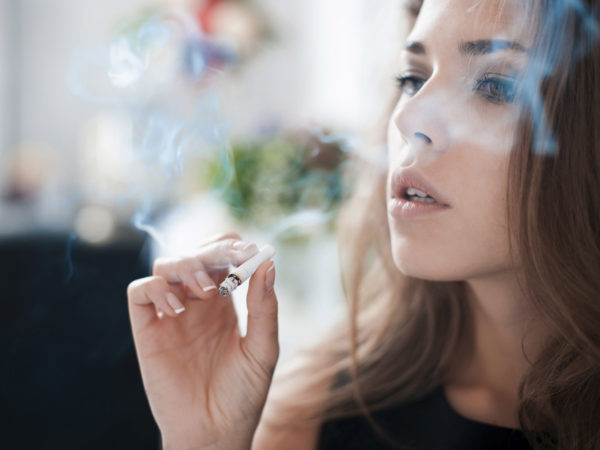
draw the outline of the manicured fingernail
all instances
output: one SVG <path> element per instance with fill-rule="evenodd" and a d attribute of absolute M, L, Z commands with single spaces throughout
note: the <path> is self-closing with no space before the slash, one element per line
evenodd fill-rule
<path fill-rule="evenodd" d="M 158 310 L 160 311 L 157 312 L 157 317 L 160 319 L 162 319 L 164 315 L 163 311 Z"/>
<path fill-rule="evenodd" d="M 265 276 L 265 291 L 268 292 L 272 291 L 273 289 L 275 278 L 275 272 L 274 270 L 275 266 L 274 262 L 271 262 L 271 266 L 268 269 Z"/>
<path fill-rule="evenodd" d="M 240 251 L 244 251 L 255 245 L 253 242 L 241 241 L 239 241 L 233 244 L 233 248 Z"/>
<path fill-rule="evenodd" d="M 173 294 L 169 292 L 166 297 L 169 304 L 176 314 L 178 314 L 182 313 L 185 309 L 185 308 L 179 299 Z"/>
<path fill-rule="evenodd" d="M 217 289 L 217 287 L 212 280 L 205 272 L 201 271 L 200 271 L 194 274 L 194 276 L 196 280 L 202 288 L 203 291 L 206 292 L 216 289 Z"/>
<path fill-rule="evenodd" d="M 246 247 L 247 243 L 248 242 L 242 241 L 238 241 L 234 243 L 233 246 L 234 249 L 242 249 Z"/>

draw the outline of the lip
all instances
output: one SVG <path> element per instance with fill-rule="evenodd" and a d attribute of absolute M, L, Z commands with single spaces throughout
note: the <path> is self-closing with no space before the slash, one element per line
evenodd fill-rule
<path fill-rule="evenodd" d="M 410 219 L 415 218 L 449 209 L 449 207 L 444 205 L 423 203 L 409 201 L 405 199 L 393 198 L 389 200 L 388 209 L 389 215 L 397 219 Z"/>
<path fill-rule="evenodd" d="M 422 203 L 425 205 L 432 205 L 446 207 L 450 207 L 450 206 L 446 199 L 428 182 L 417 172 L 411 169 L 404 169 L 394 171 L 391 178 L 391 194 L 392 198 L 406 201 L 404 194 L 407 188 L 412 187 L 425 192 L 436 200 L 437 204 L 432 204 Z"/>
<path fill-rule="evenodd" d="M 392 174 L 391 183 L 391 198 L 389 199 L 388 210 L 391 216 L 398 219 L 407 219 L 414 218 L 449 209 L 450 205 L 439 193 L 436 189 L 414 170 L 405 169 L 396 171 Z M 436 203 L 413 202 L 404 198 L 404 193 L 409 186 L 425 192 L 436 200 Z"/>

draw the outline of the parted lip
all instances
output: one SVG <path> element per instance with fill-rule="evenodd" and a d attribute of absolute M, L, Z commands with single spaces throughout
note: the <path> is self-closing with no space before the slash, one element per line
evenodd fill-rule
<path fill-rule="evenodd" d="M 450 206 L 444 197 L 422 176 L 413 169 L 401 169 L 393 171 L 391 179 L 391 197 L 399 199 L 404 199 L 406 190 L 409 188 L 415 188 L 426 193 L 433 198 L 440 204 L 446 206 Z"/>

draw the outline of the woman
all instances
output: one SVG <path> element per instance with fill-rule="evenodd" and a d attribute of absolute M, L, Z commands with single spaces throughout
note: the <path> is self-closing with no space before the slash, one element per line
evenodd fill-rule
<path fill-rule="evenodd" d="M 152 410 L 162 433 L 164 448 L 282 449 L 343 448 L 487 449 L 491 448 L 580 449 L 600 448 L 600 182 L 600 127 L 600 57 L 596 1 L 428 0 L 413 7 L 418 15 L 400 57 L 398 83 L 400 90 L 388 127 L 388 173 L 370 184 L 373 194 L 350 201 L 340 220 L 340 245 L 344 255 L 351 321 L 335 329 L 324 343 L 300 356 L 270 385 L 277 358 L 277 300 L 273 288 L 275 272 L 272 262 L 263 264 L 250 281 L 247 301 L 249 314 L 247 338 L 240 339 L 231 302 L 217 298 L 216 286 L 224 277 L 223 265 L 241 263 L 258 250 L 235 234 L 224 234 L 203 245 L 193 256 L 155 262 L 153 277 L 133 282 L 129 289 L 131 321 L 142 374 Z"/>

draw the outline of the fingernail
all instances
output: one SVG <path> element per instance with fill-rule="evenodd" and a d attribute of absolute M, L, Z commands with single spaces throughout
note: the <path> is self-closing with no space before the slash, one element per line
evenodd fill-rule
<path fill-rule="evenodd" d="M 275 272 L 274 270 L 275 266 L 274 262 L 271 262 L 271 265 L 267 271 L 265 277 L 265 291 L 268 292 L 272 291 L 273 289 L 275 278 Z"/>
<path fill-rule="evenodd" d="M 194 274 L 194 276 L 196 280 L 202 288 L 203 291 L 206 292 L 216 289 L 217 289 L 217 287 L 212 280 L 205 272 L 201 271 L 200 271 Z"/>
<path fill-rule="evenodd" d="M 238 241 L 234 243 L 233 246 L 234 249 L 242 249 L 246 247 L 247 246 L 247 242 L 243 241 Z"/>
<path fill-rule="evenodd" d="M 160 319 L 162 319 L 164 315 L 163 311 L 158 310 L 160 311 L 157 312 L 157 317 Z"/>
<path fill-rule="evenodd" d="M 233 247 L 235 250 L 244 251 L 250 248 L 255 245 L 253 242 L 241 241 L 239 241 L 235 243 L 234 242 Z"/>
<path fill-rule="evenodd" d="M 173 294 L 169 292 L 166 297 L 169 304 L 176 314 L 178 314 L 182 313 L 185 309 L 185 308 L 179 299 Z"/>

